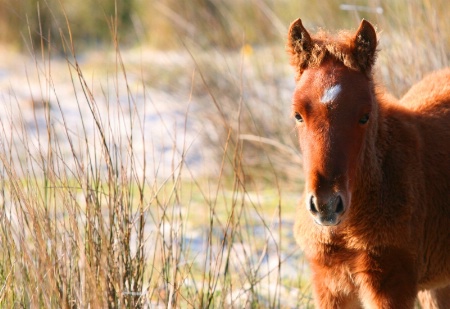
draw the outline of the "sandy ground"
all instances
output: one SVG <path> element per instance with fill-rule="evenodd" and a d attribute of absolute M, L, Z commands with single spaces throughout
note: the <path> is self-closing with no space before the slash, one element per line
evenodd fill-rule
<path fill-rule="evenodd" d="M 163 89 L 157 89 L 146 83 L 143 71 L 155 61 L 161 65 L 183 61 L 189 66 L 189 60 L 168 54 L 155 52 L 146 55 L 147 59 L 142 59 L 139 52 L 130 52 L 125 54 L 127 64 L 126 75 L 116 71 L 114 54 L 108 53 L 106 57 L 100 53 L 96 53 L 80 56 L 78 60 L 85 81 L 80 80 L 75 68 L 73 59 L 67 60 L 58 56 L 43 60 L 38 54 L 35 58 L 4 50 L 0 50 L 0 56 L 3 60 L 0 64 L 0 117 L 5 137 L 27 136 L 28 147 L 45 152 L 48 146 L 48 127 L 52 128 L 53 135 L 63 155 L 71 156 L 71 149 L 68 142 L 70 137 L 75 144 L 75 149 L 83 151 L 85 137 L 92 146 L 98 142 L 99 124 L 107 136 L 108 142 L 113 143 L 123 157 L 128 157 L 131 145 L 138 164 L 143 166 L 145 158 L 146 176 L 168 177 L 178 166 L 182 156 L 188 173 L 196 176 L 211 170 L 212 166 L 205 166 L 205 156 L 212 155 L 204 146 L 200 147 L 200 130 L 204 129 L 192 115 L 192 111 L 194 103 L 190 102 L 189 88 L 170 93 Z M 18 149 L 25 147 L 19 142 Z"/>

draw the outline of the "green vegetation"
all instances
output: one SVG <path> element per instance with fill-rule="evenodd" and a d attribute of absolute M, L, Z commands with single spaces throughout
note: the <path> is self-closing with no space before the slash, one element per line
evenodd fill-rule
<path fill-rule="evenodd" d="M 3 62 L 0 66 L 0 269 L 0 307 L 65 308 L 91 307 L 210 308 L 312 308 L 309 272 L 292 234 L 295 206 L 301 196 L 302 187 L 301 160 L 290 115 L 290 97 L 294 86 L 293 75 L 283 48 L 288 24 L 299 16 L 312 32 L 319 26 L 330 29 L 355 28 L 362 17 L 370 19 L 381 31 L 377 76 L 397 97 L 427 72 L 448 65 L 450 45 L 448 1 L 348 1 L 349 7 L 336 0 L 326 2 L 251 0 L 212 1 L 140 0 L 93 0 L 76 2 L 67 0 L 21 1 L 0 0 L 0 37 Z"/>

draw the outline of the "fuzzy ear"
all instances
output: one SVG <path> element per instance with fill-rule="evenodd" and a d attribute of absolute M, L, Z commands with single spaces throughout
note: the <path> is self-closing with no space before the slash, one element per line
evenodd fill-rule
<path fill-rule="evenodd" d="M 308 52 L 311 48 L 311 38 L 309 34 L 302 24 L 300 17 L 292 23 L 289 29 L 288 36 L 288 43 L 293 50 L 298 53 L 303 52 Z"/>
<path fill-rule="evenodd" d="M 353 44 L 354 44 L 353 51 L 355 55 L 359 65 L 363 71 L 369 72 L 374 64 L 376 58 L 377 38 L 376 32 L 373 26 L 367 21 L 363 19 L 354 37 Z"/>
<path fill-rule="evenodd" d="M 295 67 L 301 72 L 305 67 L 311 51 L 312 47 L 312 41 L 311 37 L 305 28 L 303 27 L 301 19 L 299 18 L 292 23 L 289 29 L 288 34 L 287 49 L 290 54 L 291 58 L 291 64 Z"/>

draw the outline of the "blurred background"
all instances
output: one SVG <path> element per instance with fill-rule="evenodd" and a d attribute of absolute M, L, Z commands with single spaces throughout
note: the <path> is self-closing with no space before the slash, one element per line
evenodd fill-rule
<path fill-rule="evenodd" d="M 295 74 L 284 49 L 289 24 L 300 16 L 310 33 L 322 28 L 337 33 L 339 29 L 356 29 L 363 17 L 375 25 L 379 35 L 379 52 L 375 72 L 378 83 L 398 98 L 430 71 L 448 66 L 450 53 L 450 2 L 443 0 L 333 0 L 327 1 L 275 0 L 127 0 L 0 0 L 0 202 L 1 206 L 0 307 L 50 307 L 239 308 L 312 308 L 310 274 L 292 234 L 296 206 L 301 197 L 303 186 L 302 168 L 290 108 Z"/>
<path fill-rule="evenodd" d="M 93 48 L 110 42 L 112 27 L 117 27 L 122 45 L 129 46 L 144 44 L 159 49 L 176 49 L 182 47 L 184 41 L 192 41 L 204 48 L 240 48 L 245 43 L 253 45 L 273 45 L 284 41 L 285 31 L 290 22 L 300 16 L 308 26 L 334 29 L 355 27 L 355 22 L 365 18 L 378 25 L 388 35 L 394 32 L 403 32 L 407 29 L 415 33 L 414 37 L 423 36 L 430 28 L 440 32 L 445 31 L 447 24 L 445 12 L 448 7 L 447 1 L 396 0 L 387 2 L 377 0 L 340 1 L 332 0 L 321 3 L 303 1 L 235 0 L 227 1 L 205 0 L 194 0 L 187 2 L 172 0 L 116 0 L 89 0 L 79 3 L 68 0 L 25 0 L 11 1 L 1 0 L 0 5 L 0 40 L 5 44 L 21 47 L 31 39 L 35 43 L 39 43 L 42 37 L 46 40 L 52 39 L 54 49 L 61 49 L 61 33 L 67 35 L 67 22 L 70 23 L 72 37 L 80 47 Z"/>

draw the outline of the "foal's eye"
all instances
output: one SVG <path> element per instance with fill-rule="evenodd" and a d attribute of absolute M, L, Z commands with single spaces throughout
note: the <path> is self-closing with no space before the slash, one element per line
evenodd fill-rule
<path fill-rule="evenodd" d="M 366 124 L 369 120 L 369 114 L 365 114 L 359 121 L 360 124 Z"/>
<path fill-rule="evenodd" d="M 295 118 L 297 122 L 303 122 L 303 118 L 302 117 L 299 113 L 295 113 Z"/>

